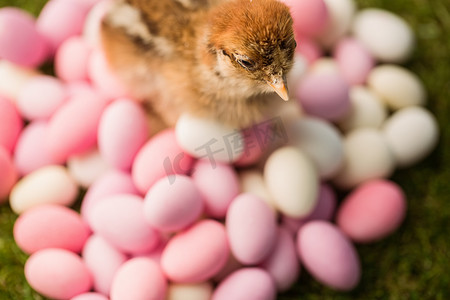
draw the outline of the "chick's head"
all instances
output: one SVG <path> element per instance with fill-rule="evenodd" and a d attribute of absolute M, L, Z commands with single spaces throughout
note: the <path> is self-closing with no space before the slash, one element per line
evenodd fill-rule
<path fill-rule="evenodd" d="M 293 29 L 293 22 L 288 6 L 276 0 L 232 0 L 214 11 L 210 20 L 210 45 L 217 54 L 222 73 L 228 76 L 233 76 L 248 83 L 261 92 L 276 92 L 284 101 L 288 99 L 286 76 L 293 64 L 293 60 L 296 44 Z"/>

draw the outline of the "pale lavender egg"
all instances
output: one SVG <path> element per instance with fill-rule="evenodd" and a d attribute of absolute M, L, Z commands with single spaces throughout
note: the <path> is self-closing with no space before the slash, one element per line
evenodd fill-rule
<path fill-rule="evenodd" d="M 305 225 L 299 230 L 297 238 L 297 248 L 302 264 L 313 277 L 320 282 L 332 288 L 345 291 L 353 289 L 358 283 L 360 279 L 361 273 L 359 258 L 356 250 L 349 239 L 340 231 L 338 227 L 327 221 L 311 221 Z"/>
<path fill-rule="evenodd" d="M 190 177 L 182 175 L 169 175 L 174 180 L 172 181 L 167 177 L 161 179 L 152 186 L 146 195 L 144 203 L 144 213 L 146 221 L 154 228 L 162 232 L 172 232 L 179 231 L 186 228 L 197 220 L 203 211 L 203 206 L 202 195 L 192 179 Z"/>
<path fill-rule="evenodd" d="M 260 268 L 251 267 L 240 269 L 227 276 L 217 287 L 212 296 L 211 300 L 246 300 L 250 299 L 267 300 L 276 300 L 276 287 L 274 281 L 267 271 Z"/>
<path fill-rule="evenodd" d="M 339 41 L 334 51 L 334 57 L 344 78 L 348 84 L 353 85 L 361 84 L 365 83 L 370 72 L 375 65 L 375 60 L 372 55 L 360 41 L 350 38 L 346 38 Z"/>
<path fill-rule="evenodd" d="M 331 121 L 336 121 L 344 117 L 348 113 L 350 108 L 349 91 L 349 85 L 338 72 L 309 72 L 300 82 L 297 91 L 297 96 L 299 103 L 306 113 L 310 115 L 319 117 Z"/>

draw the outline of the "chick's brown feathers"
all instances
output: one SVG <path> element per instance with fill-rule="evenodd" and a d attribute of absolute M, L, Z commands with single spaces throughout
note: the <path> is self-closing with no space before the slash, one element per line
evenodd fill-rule
<path fill-rule="evenodd" d="M 112 7 L 104 19 L 101 32 L 104 52 L 112 68 L 135 96 L 148 102 L 154 110 L 168 126 L 173 126 L 180 115 L 186 112 L 196 116 L 212 118 L 234 127 L 245 127 L 260 120 L 273 105 L 281 102 L 266 96 L 275 92 L 287 101 L 286 76 L 293 64 L 293 57 L 296 45 L 292 27 L 292 19 L 287 6 L 275 0 L 119 0 Z"/>

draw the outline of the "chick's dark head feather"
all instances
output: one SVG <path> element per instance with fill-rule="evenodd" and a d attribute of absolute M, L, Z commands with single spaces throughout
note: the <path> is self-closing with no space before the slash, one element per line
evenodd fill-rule
<path fill-rule="evenodd" d="M 286 76 L 292 66 L 296 44 L 293 29 L 293 22 L 288 6 L 276 0 L 233 0 L 218 7 L 212 13 L 209 21 L 210 27 L 210 43 L 218 53 L 224 56 L 234 68 L 232 76 L 239 76 L 256 82 L 261 90 L 266 91 L 274 90 L 287 101 Z"/>

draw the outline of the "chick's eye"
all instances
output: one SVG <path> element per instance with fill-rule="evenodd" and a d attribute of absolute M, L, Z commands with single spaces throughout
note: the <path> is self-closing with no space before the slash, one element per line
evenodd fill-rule
<path fill-rule="evenodd" d="M 237 63 L 242 67 L 248 70 L 252 70 L 255 69 L 255 62 L 245 55 L 234 53 L 233 56 Z"/>
<path fill-rule="evenodd" d="M 237 62 L 243 67 L 250 70 L 254 68 L 254 64 L 253 61 L 249 60 L 239 59 L 237 59 Z"/>

